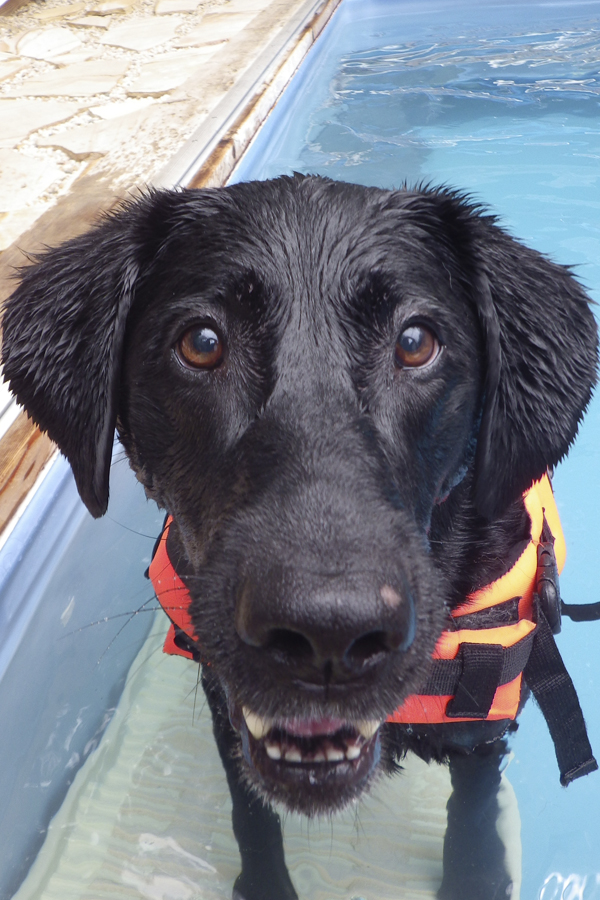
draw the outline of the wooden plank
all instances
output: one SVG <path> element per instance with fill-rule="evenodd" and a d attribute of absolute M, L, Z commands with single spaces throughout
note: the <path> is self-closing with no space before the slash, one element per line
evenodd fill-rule
<path fill-rule="evenodd" d="M 6 16 L 11 14 L 29 2 L 29 0 L 4 0 L 4 2 L 0 4 L 0 16 Z"/>
<path fill-rule="evenodd" d="M 22 413 L 7 431 L 1 442 L 0 469 L 0 535 L 35 482 L 41 470 L 56 449 L 52 441 L 36 427 L 26 414 Z"/>

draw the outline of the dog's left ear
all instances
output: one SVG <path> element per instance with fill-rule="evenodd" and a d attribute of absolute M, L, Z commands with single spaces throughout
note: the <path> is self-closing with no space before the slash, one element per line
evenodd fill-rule
<path fill-rule="evenodd" d="M 486 366 L 485 397 L 475 460 L 477 509 L 486 517 L 493 518 L 566 454 L 577 433 L 579 423 L 588 404 L 597 375 L 597 327 L 586 294 L 569 269 L 520 244 L 495 224 L 492 218 L 475 214 L 470 221 L 471 253 L 475 258 L 473 292 L 486 344 Z"/>
<path fill-rule="evenodd" d="M 101 516 L 107 509 L 109 475 L 117 409 L 122 350 L 127 319 L 148 241 L 160 205 L 156 195 L 150 195 L 124 205 L 87 233 L 40 255 L 36 263 L 22 270 L 20 285 L 8 300 L 4 311 L 2 356 L 5 376 L 18 400 L 33 419 L 58 445 L 71 464 L 80 495 L 93 516 Z M 164 229 L 164 221 L 159 221 L 157 231 Z"/>

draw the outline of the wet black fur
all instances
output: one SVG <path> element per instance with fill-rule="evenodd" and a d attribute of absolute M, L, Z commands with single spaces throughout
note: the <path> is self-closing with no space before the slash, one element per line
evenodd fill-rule
<path fill-rule="evenodd" d="M 125 205 L 86 234 L 46 253 L 26 270 L 4 313 L 3 363 L 12 388 L 36 422 L 54 439 L 71 463 L 81 496 L 95 517 L 106 511 L 111 450 L 115 426 L 146 492 L 175 517 L 170 551 L 193 596 L 192 615 L 205 657 L 211 664 L 205 683 L 234 800 L 234 823 L 244 865 L 236 891 L 247 899 L 295 897 L 285 869 L 277 816 L 252 791 L 310 813 L 344 805 L 367 784 L 323 786 L 312 794 L 307 785 L 264 780 L 243 761 L 226 713 L 227 700 L 265 715 L 338 715 L 345 718 L 384 717 L 419 687 L 449 608 L 508 569 L 530 534 L 521 492 L 568 452 L 596 376 L 596 328 L 584 291 L 568 270 L 512 239 L 480 208 L 448 189 L 387 191 L 298 176 L 207 191 L 152 192 Z M 463 754 L 473 759 L 474 785 L 489 759 L 494 801 L 504 725 L 415 730 L 386 725 L 380 770 L 391 771 L 408 748 L 428 759 L 451 759 L 455 797 L 449 822 L 479 808 L 480 799 L 458 802 L 465 784 Z M 191 371 L 183 366 L 174 349 L 181 334 L 195 322 L 215 326 L 226 342 L 223 363 L 212 371 Z M 399 331 L 415 321 L 437 333 L 444 349 L 431 367 L 400 370 L 393 361 Z M 452 887 L 458 824 L 449 829 L 443 897 L 492 897 L 503 881 L 487 858 L 487 887 Z M 401 601 L 392 609 L 379 594 L 383 583 L 393 587 Z"/>

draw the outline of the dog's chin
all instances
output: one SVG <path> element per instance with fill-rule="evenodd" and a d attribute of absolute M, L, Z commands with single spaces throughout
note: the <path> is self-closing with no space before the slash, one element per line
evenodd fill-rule
<path fill-rule="evenodd" d="M 353 721 L 330 717 L 262 719 L 249 711 L 233 705 L 230 709 L 230 719 L 240 738 L 246 778 L 255 790 L 268 801 L 282 804 L 289 810 L 309 816 L 316 816 L 344 808 L 362 794 L 376 776 L 381 755 L 380 721 Z"/>

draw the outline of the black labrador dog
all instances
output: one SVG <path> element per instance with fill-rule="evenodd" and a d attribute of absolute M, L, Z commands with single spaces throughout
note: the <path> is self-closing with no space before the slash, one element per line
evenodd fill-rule
<path fill-rule="evenodd" d="M 450 764 L 453 786 L 444 851 L 443 899 L 484 900 L 512 895 L 496 824 L 499 766 L 512 720 L 462 722 L 416 726 L 384 722 L 428 677 L 432 652 L 453 608 L 508 570 L 531 535 L 522 493 L 564 456 L 573 440 L 596 377 L 597 336 L 586 295 L 570 271 L 512 239 L 481 208 L 447 188 L 387 191 L 298 175 L 218 189 L 150 192 L 109 215 L 92 231 L 44 254 L 24 272 L 4 314 L 4 368 L 19 401 L 69 458 L 82 499 L 94 517 L 106 512 L 114 427 L 147 494 L 172 516 L 167 553 L 187 589 L 217 741 L 233 799 L 233 824 L 243 863 L 233 896 L 247 900 L 288 900 L 297 896 L 285 866 L 280 824 L 271 802 L 311 815 L 330 812 L 356 800 L 380 774 L 394 772 L 407 751 Z"/>

